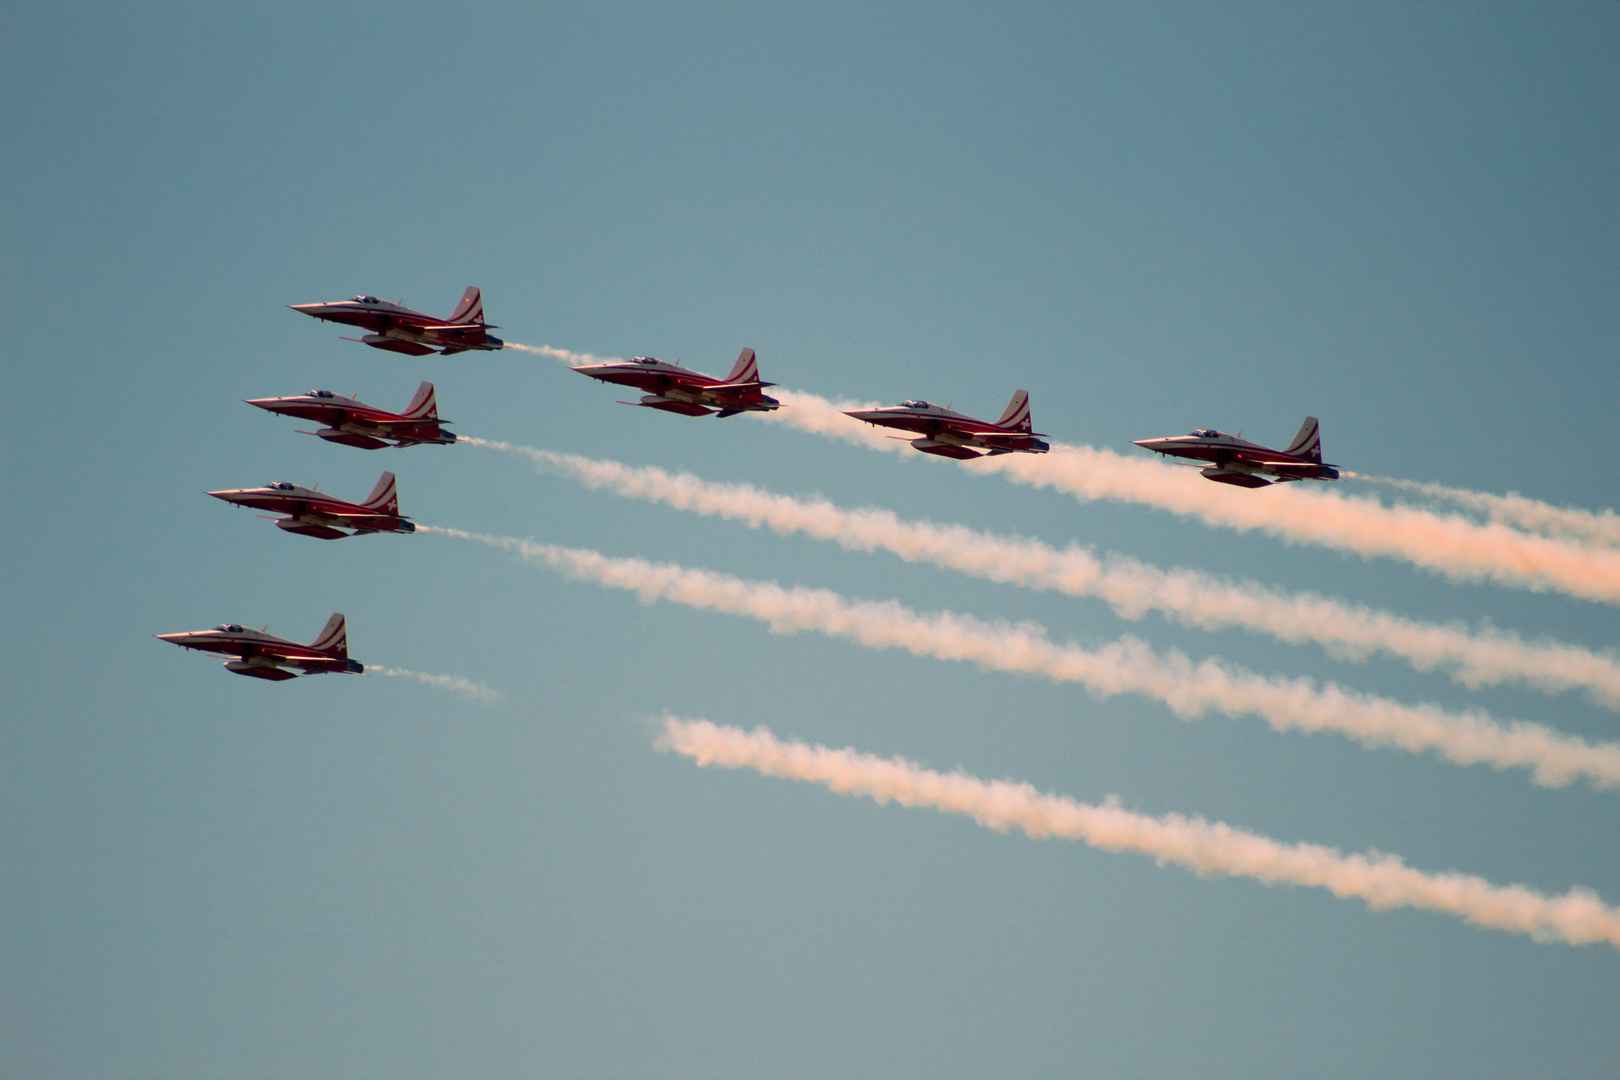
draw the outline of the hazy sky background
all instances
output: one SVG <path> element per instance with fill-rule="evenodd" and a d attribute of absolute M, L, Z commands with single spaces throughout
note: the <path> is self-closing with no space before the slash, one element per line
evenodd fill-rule
<path fill-rule="evenodd" d="M 1386 659 L 1351 665 L 1248 633 L 1119 620 L 1104 603 L 1028 592 L 592 492 L 470 445 L 365 453 L 307 437 L 240 401 L 325 387 L 395 408 L 427 377 L 459 433 L 669 468 L 1342 597 L 1424 620 L 1495 625 L 1612 651 L 1616 609 L 1203 526 L 1160 511 L 1021 488 L 919 455 L 883 455 L 746 418 L 696 420 L 614 405 L 622 393 L 516 351 L 411 359 L 364 348 L 284 306 L 372 292 L 441 315 L 474 283 L 507 340 L 611 356 L 656 355 L 720 375 L 748 344 L 767 379 L 834 397 L 936 400 L 990 418 L 1023 386 L 1040 432 L 1101 448 L 1210 425 L 1280 446 L 1308 412 L 1321 418 L 1326 457 L 1350 469 L 1595 508 L 1616 506 L 1617 308 L 1617 9 L 1613 4 L 619 5 L 8 4 L 0 12 L 0 225 L 4 238 L 3 789 L 3 1072 L 19 1077 L 637 1076 L 1614 1077 L 1620 965 L 1612 948 L 1541 944 L 1433 915 L 1219 878 L 738 772 L 700 769 L 651 745 L 663 711 L 924 762 L 1150 812 L 1200 814 L 1282 839 L 1397 852 L 1417 866 L 1620 900 L 1615 796 L 1231 719 L 1179 720 L 1165 706 L 829 640 L 599 589 L 437 535 L 301 539 L 201 494 L 283 478 L 358 499 L 387 467 L 417 522 L 561 543 L 1047 627 L 1055 639 L 1096 646 L 1131 632 L 1157 647 L 1615 741 L 1620 718 L 1572 694 L 1469 690 Z M 400 679 L 330 676 L 262 685 L 150 637 L 235 620 L 307 641 L 339 609 L 362 662 L 475 679 L 503 695 L 485 703 Z"/>

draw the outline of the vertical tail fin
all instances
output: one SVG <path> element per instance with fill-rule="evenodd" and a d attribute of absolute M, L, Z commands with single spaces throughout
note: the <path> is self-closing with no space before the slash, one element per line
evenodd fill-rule
<path fill-rule="evenodd" d="M 1028 432 L 1033 431 L 1027 390 L 1017 389 L 1002 416 L 996 423 L 998 427 L 1009 430 Z"/>
<path fill-rule="evenodd" d="M 430 382 L 423 381 L 401 415 L 408 419 L 419 420 L 438 420 L 434 385 Z"/>
<path fill-rule="evenodd" d="M 1321 463 L 1322 459 L 1319 422 L 1316 417 L 1308 416 L 1292 441 L 1284 452 L 1291 455 L 1304 458 L 1315 463 Z"/>
<path fill-rule="evenodd" d="M 485 322 L 480 290 L 476 287 L 469 286 L 457 307 L 447 321 L 451 324 L 461 324 L 474 323 L 481 324 Z"/>
<path fill-rule="evenodd" d="M 397 516 L 399 509 L 395 473 L 384 471 L 368 497 L 361 505 L 365 508 Z"/>
<path fill-rule="evenodd" d="M 342 613 L 333 613 L 324 628 L 309 647 L 313 649 L 330 652 L 342 657 L 347 657 L 346 619 Z"/>
<path fill-rule="evenodd" d="M 756 355 L 754 349 L 745 347 L 741 352 L 734 366 L 725 381 L 728 383 L 755 382 L 759 380 Z"/>

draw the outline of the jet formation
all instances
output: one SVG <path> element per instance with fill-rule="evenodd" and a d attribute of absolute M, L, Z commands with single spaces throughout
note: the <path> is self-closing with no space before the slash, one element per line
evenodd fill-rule
<path fill-rule="evenodd" d="M 776 384 L 761 380 L 755 350 L 743 347 L 729 374 L 722 379 L 651 357 L 576 366 L 572 370 L 597 380 L 642 391 L 641 400 L 618 402 L 692 417 L 774 411 L 783 405 L 763 391 Z M 408 356 L 501 350 L 506 343 L 489 333 L 479 288 L 469 286 L 452 314 L 444 320 L 366 294 L 338 302 L 288 305 L 311 317 L 369 331 L 364 337 L 343 339 Z M 324 389 L 293 396 L 247 399 L 255 408 L 321 425 L 308 433 L 329 442 L 365 450 L 453 444 L 458 440 L 439 416 L 433 383 L 424 381 L 398 414 Z M 846 411 L 852 419 L 905 433 L 893 436 L 923 453 L 962 460 L 1013 453 L 1047 454 L 1051 447 L 1033 427 L 1028 392 L 1018 388 L 998 421 L 986 421 L 915 398 L 887 408 Z M 1166 456 L 1186 458 L 1211 481 L 1253 489 L 1302 479 L 1337 480 L 1338 467 L 1322 462 L 1319 421 L 1309 416 L 1286 449 L 1278 451 L 1211 429 L 1196 429 L 1188 435 L 1135 441 L 1136 445 Z M 283 531 L 326 540 L 385 532 L 412 533 L 417 527 L 400 512 L 395 474 L 385 471 L 364 502 L 354 503 L 282 480 L 256 488 L 209 491 L 207 495 L 262 511 Z M 209 630 L 157 635 L 177 646 L 234 657 L 223 665 L 234 673 L 274 682 L 330 671 L 363 672 L 363 665 L 348 658 L 345 616 L 335 613 L 315 641 L 307 646 L 229 622 Z"/>

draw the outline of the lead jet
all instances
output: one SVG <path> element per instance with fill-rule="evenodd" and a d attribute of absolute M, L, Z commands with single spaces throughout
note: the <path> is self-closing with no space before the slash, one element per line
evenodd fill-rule
<path fill-rule="evenodd" d="M 362 338 L 343 338 L 385 350 L 419 357 L 437 351 L 447 355 L 472 350 L 496 351 L 504 347 L 504 341 L 487 333 L 493 326 L 485 322 L 480 290 L 470 286 L 453 313 L 444 320 L 366 294 L 345 301 L 292 305 L 290 309 L 324 320 L 372 331 Z"/>
<path fill-rule="evenodd" d="M 1017 452 L 1046 453 L 1051 448 L 1032 429 L 1028 392 L 1018 388 L 999 420 L 993 423 L 973 418 L 921 400 L 908 400 L 895 407 L 863 411 L 847 411 L 846 415 L 872 424 L 911 432 L 922 436 L 909 441 L 920 452 L 958 459 L 966 459 Z"/>
<path fill-rule="evenodd" d="M 156 635 L 158 639 L 189 649 L 237 657 L 224 663 L 226 669 L 236 674 L 272 681 L 282 681 L 305 675 L 332 672 L 364 673 L 364 665 L 348 658 L 345 616 L 335 612 L 312 644 L 304 645 L 235 624 L 222 624 L 209 630 Z M 289 671 L 286 667 L 296 667 L 301 671 Z"/>
<path fill-rule="evenodd" d="M 757 359 L 753 348 L 743 348 L 728 377 L 722 380 L 649 357 L 637 357 L 629 362 L 615 362 L 572 367 L 574 371 L 605 382 L 633 387 L 646 392 L 639 402 L 618 402 L 692 416 L 703 416 L 716 412 L 723 418 L 747 411 L 771 411 L 779 408 L 781 403 L 761 391 L 776 384 L 759 380 Z"/>
<path fill-rule="evenodd" d="M 300 432 L 318 436 L 329 441 L 369 450 L 388 446 L 403 447 L 422 444 L 451 444 L 457 436 L 442 427 L 449 422 L 438 418 L 434 386 L 424 380 L 402 413 L 393 413 L 326 390 L 314 390 L 299 396 L 246 400 L 248 404 L 276 413 L 327 425 L 313 432 Z"/>
<path fill-rule="evenodd" d="M 285 482 L 274 482 L 258 488 L 211 491 L 206 494 L 237 505 L 291 515 L 273 519 L 278 527 L 288 532 L 324 539 L 337 539 L 349 536 L 382 532 L 411 533 L 415 531 L 414 523 L 400 515 L 395 474 L 385 471 L 364 503 L 354 504 L 311 489 Z"/>
<path fill-rule="evenodd" d="M 1167 456 L 1180 457 L 1210 463 L 1200 471 L 1206 479 L 1247 488 L 1260 488 L 1276 482 L 1287 482 L 1305 479 L 1337 480 L 1340 475 L 1336 466 L 1322 463 L 1319 423 L 1317 417 L 1307 417 L 1293 440 L 1285 450 L 1277 451 L 1213 429 L 1197 429 L 1187 435 L 1134 441 L 1134 444 Z"/>

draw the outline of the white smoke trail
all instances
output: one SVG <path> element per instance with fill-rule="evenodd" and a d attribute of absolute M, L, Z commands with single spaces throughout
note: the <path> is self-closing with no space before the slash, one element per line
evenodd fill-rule
<path fill-rule="evenodd" d="M 1144 458 L 1128 458 L 1108 450 L 1054 443 L 1046 455 L 1007 454 L 961 462 L 970 471 L 1002 474 L 1016 483 L 1064 491 L 1083 501 L 1103 499 L 1137 503 L 1200 519 L 1206 524 L 1243 531 L 1260 530 L 1289 542 L 1308 543 L 1356 554 L 1400 559 L 1459 581 L 1485 580 L 1533 591 L 1553 591 L 1600 603 L 1620 604 L 1620 550 L 1585 545 L 1570 539 L 1530 536 L 1497 522 L 1480 524 L 1454 514 L 1441 514 L 1405 506 L 1385 507 L 1376 500 L 1305 487 L 1304 483 L 1277 485 L 1263 492 L 1237 491 L 1206 481 L 1192 470 Z M 801 392 L 772 390 L 786 407 L 772 412 L 751 414 L 805 431 L 878 449 L 906 451 L 906 443 L 885 437 L 870 426 L 841 415 L 843 409 L 860 407 Z"/>
<path fill-rule="evenodd" d="M 759 620 L 781 635 L 813 631 L 876 649 L 901 648 L 917 656 L 977 663 L 983 669 L 1044 677 L 1056 683 L 1078 682 L 1101 696 L 1131 693 L 1163 701 L 1178 716 L 1193 719 L 1214 711 L 1232 717 L 1256 714 L 1277 730 L 1336 731 L 1366 746 L 1435 753 L 1456 764 L 1529 769 L 1537 784 L 1558 788 L 1584 777 L 1597 789 L 1620 788 L 1620 744 L 1589 742 L 1525 720 L 1499 723 L 1483 712 L 1449 713 L 1433 705 L 1408 705 L 1303 679 L 1269 678 L 1210 659 L 1196 664 L 1176 650 L 1161 655 L 1129 636 L 1095 651 L 1050 641 L 1042 627 L 1032 623 L 987 622 L 951 611 L 921 615 L 895 602 L 855 602 L 829 590 L 792 588 L 696 569 L 445 528 L 419 525 L 417 531 L 467 540 L 501 549 L 582 580 L 637 593 L 644 604 L 662 600 Z"/>
<path fill-rule="evenodd" d="M 1492 520 L 1532 532 L 1555 536 L 1564 535 L 1586 542 L 1620 547 L 1620 515 L 1608 508 L 1598 512 L 1573 507 L 1559 507 L 1512 492 L 1504 496 L 1456 488 L 1432 482 L 1421 482 L 1347 472 L 1342 474 L 1347 478 L 1407 491 L 1428 499 L 1448 503 L 1485 515 Z"/>
<path fill-rule="evenodd" d="M 1062 490 L 1083 501 L 1101 499 L 1132 502 L 1202 519 L 1206 524 L 1244 531 L 1261 530 L 1289 542 L 1309 543 L 1366 556 L 1398 558 L 1458 581 L 1488 581 L 1532 591 L 1554 591 L 1600 603 L 1620 604 L 1620 553 L 1602 544 L 1596 549 L 1566 537 L 1529 536 L 1497 521 L 1482 525 L 1461 517 L 1402 506 L 1386 507 L 1375 500 L 1305 488 L 1303 483 L 1274 486 L 1258 497 L 1252 492 L 1237 493 L 1206 481 L 1189 470 L 1153 460 L 1124 457 L 1108 450 L 1054 443 L 1048 455 L 1009 454 L 961 462 L 969 470 L 1003 473 L 1017 483 Z M 843 411 L 876 407 L 869 402 L 835 401 L 807 392 L 773 388 L 784 408 L 747 415 L 870 448 L 898 452 L 908 450 L 907 442 L 844 415 Z M 575 364 L 606 361 L 557 348 L 508 345 Z"/>
<path fill-rule="evenodd" d="M 547 345 L 538 347 L 531 346 L 508 341 L 504 344 L 506 348 L 548 357 L 570 366 L 578 366 L 592 364 L 622 362 L 615 358 L 599 357 L 589 353 L 577 353 Z"/>
<path fill-rule="evenodd" d="M 993 581 L 1104 599 L 1122 617 L 1136 619 L 1155 609 L 1188 626 L 1210 630 L 1237 626 L 1292 643 L 1314 641 L 1340 659 L 1363 660 L 1377 653 L 1400 657 L 1422 672 L 1440 668 L 1469 688 L 1517 682 L 1551 694 L 1583 688 L 1597 705 L 1620 710 L 1620 660 L 1558 642 L 1530 643 L 1509 632 L 1428 624 L 1309 593 L 1289 595 L 1254 582 L 1228 583 L 1189 569 L 1167 571 L 1118 554 L 1099 556 L 1076 546 L 1060 550 L 1035 540 L 991 535 L 959 526 L 900 520 L 892 511 L 870 508 L 849 511 L 821 498 L 799 499 L 767 492 L 748 484 L 707 482 L 693 475 L 467 437 L 462 442 L 527 458 L 536 466 L 624 496 L 659 501 L 678 509 L 771 528 L 779 534 L 802 533 L 858 551 L 887 550 L 908 561 L 929 563 Z"/>
<path fill-rule="evenodd" d="M 411 679 L 436 688 L 460 693 L 474 700 L 491 701 L 499 699 L 502 695 L 492 688 L 461 677 L 423 673 L 409 670 L 370 664 L 365 666 L 365 673 Z"/>
<path fill-rule="evenodd" d="M 748 732 L 732 727 L 668 717 L 658 745 L 692 759 L 700 766 L 753 769 L 764 775 L 820 784 L 837 793 L 966 816 L 1003 834 L 1016 828 L 1032 837 L 1076 840 L 1106 851 L 1139 853 L 1189 869 L 1201 876 L 1246 877 L 1268 884 L 1324 888 L 1337 897 L 1363 900 L 1374 911 L 1410 907 L 1456 916 L 1476 926 L 1531 936 L 1537 942 L 1606 943 L 1620 949 L 1620 910 L 1606 905 L 1595 891 L 1577 886 L 1561 896 L 1549 896 L 1521 885 L 1498 886 L 1476 876 L 1452 872 L 1433 874 L 1409 868 L 1400 857 L 1375 851 L 1347 855 L 1334 848 L 1313 844 L 1287 844 L 1221 823 L 1175 814 L 1154 817 L 1125 810 L 1115 795 L 1096 805 L 1041 792 L 1025 782 L 983 780 L 958 771 L 943 774 L 899 757 L 891 758 L 779 740 L 763 726 Z"/>

